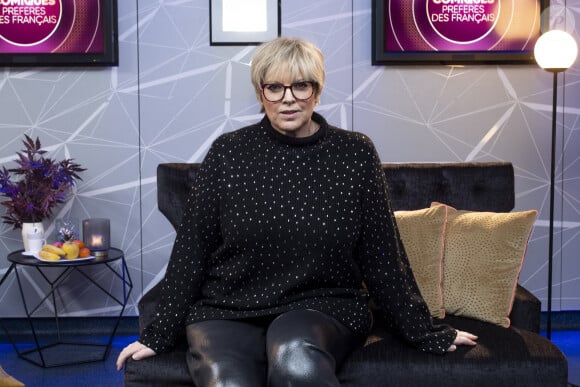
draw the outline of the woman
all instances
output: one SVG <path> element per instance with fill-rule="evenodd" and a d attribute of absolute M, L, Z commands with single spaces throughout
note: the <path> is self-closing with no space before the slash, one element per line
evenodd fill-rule
<path fill-rule="evenodd" d="M 221 136 L 215 141 L 202 164 L 176 239 L 163 284 L 162 297 L 155 321 L 146 328 L 140 339 L 124 349 L 117 360 L 119 370 L 128 357 L 139 360 L 170 349 L 174 344 L 177 334 L 185 329 L 189 346 L 188 367 L 196 386 L 340 386 L 335 373 L 349 353 L 362 344 L 371 327 L 371 316 L 368 308 L 369 292 L 401 336 L 420 350 L 441 354 L 455 350 L 457 345 L 475 345 L 476 336 L 444 326 L 434 326 L 415 282 L 396 227 L 379 158 L 371 141 L 364 135 L 331 126 L 313 109 L 319 102 L 325 79 L 322 53 L 313 44 L 300 39 L 278 38 L 257 48 L 251 67 L 252 82 L 265 114 L 261 122 Z"/>

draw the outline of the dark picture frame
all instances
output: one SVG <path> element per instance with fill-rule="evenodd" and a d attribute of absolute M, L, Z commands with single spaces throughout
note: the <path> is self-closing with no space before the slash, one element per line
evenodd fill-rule
<path fill-rule="evenodd" d="M 51 42 L 47 39 L 53 39 L 57 42 L 53 46 L 63 46 L 67 44 L 68 37 L 81 35 L 85 33 L 93 39 L 102 39 L 102 49 L 96 50 L 84 49 L 72 49 L 68 51 L 55 49 L 43 40 L 36 48 L 34 45 L 20 52 L 14 52 L 16 44 L 4 48 L 0 47 L 0 66 L 8 67 L 23 66 L 41 66 L 45 67 L 56 66 L 119 66 L 118 17 L 117 0 L 93 0 L 100 11 L 98 18 L 94 23 L 78 24 L 71 23 L 70 29 L 63 33 L 64 37 L 56 38 L 58 32 L 47 38 L 46 42 Z M 63 0 L 61 4 L 67 4 L 74 0 Z M 79 15 L 71 16 L 76 23 Z M 85 24 L 87 26 L 86 31 L 82 29 Z M 82 7 L 74 7 L 75 11 Z M 95 17 L 91 13 L 88 17 Z"/>
<path fill-rule="evenodd" d="M 549 0 L 526 0 L 536 2 L 539 9 L 533 11 L 534 16 L 529 21 L 530 34 L 525 41 L 525 45 L 514 49 L 487 49 L 471 48 L 469 44 L 456 45 L 450 49 L 440 49 L 434 46 L 428 40 L 424 32 L 428 32 L 434 37 L 432 41 L 442 41 L 445 37 L 434 27 L 435 23 L 429 20 L 434 16 L 427 13 L 413 13 L 413 22 L 403 21 L 399 18 L 394 18 L 392 5 L 398 5 L 402 7 L 428 7 L 437 1 L 429 0 L 412 2 L 405 0 L 372 0 L 372 65 L 458 65 L 481 64 L 535 64 L 533 49 L 535 41 L 542 31 L 543 26 L 547 25 L 548 17 L 543 11 L 549 7 Z M 495 36 L 499 36 L 499 32 L 489 30 L 483 38 L 490 39 Z M 424 45 L 420 49 L 401 47 L 408 37 L 409 46 L 418 45 Z M 420 31 L 421 21 L 427 30 L 431 26 L 433 31 Z M 522 12 L 524 5 L 518 4 L 518 14 Z M 423 20 L 416 21 L 417 16 L 427 19 L 428 23 Z M 395 27 L 402 27 L 395 33 Z M 446 40 L 447 46 L 454 46 Z M 495 0 L 508 2 L 512 0 Z M 407 11 L 404 16 L 409 17 Z M 480 40 L 477 44 L 484 44 Z M 392 44 L 394 39 L 397 44 Z M 507 35 L 501 35 L 502 39 Z"/>

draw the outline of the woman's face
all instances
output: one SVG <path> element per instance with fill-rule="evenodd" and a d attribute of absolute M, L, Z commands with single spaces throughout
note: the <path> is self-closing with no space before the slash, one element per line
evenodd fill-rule
<path fill-rule="evenodd" d="M 269 119 L 274 129 L 285 135 L 293 137 L 306 137 L 312 135 L 318 127 L 311 119 L 315 107 L 318 102 L 318 93 L 314 85 L 314 91 L 311 97 L 305 100 L 300 100 L 295 97 L 289 87 L 284 90 L 282 100 L 278 102 L 271 102 L 266 99 L 263 92 L 260 97 L 265 113 Z M 287 86 L 298 83 L 302 81 L 311 81 L 306 79 L 295 79 L 288 75 L 275 75 L 268 73 L 264 80 L 264 84 L 271 84 Z"/>

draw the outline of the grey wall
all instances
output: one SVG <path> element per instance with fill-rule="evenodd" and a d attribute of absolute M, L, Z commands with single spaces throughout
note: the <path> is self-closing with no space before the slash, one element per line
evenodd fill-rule
<path fill-rule="evenodd" d="M 100 69 L 6 68 L 0 75 L 0 164 L 9 167 L 25 133 L 39 138 L 55 158 L 72 157 L 88 168 L 70 201 L 44 226 L 51 232 L 56 218 L 67 215 L 78 218 L 103 217 L 111 218 L 113 245 L 124 249 L 135 286 L 127 313 L 134 316 L 139 296 L 162 277 L 174 237 L 173 230 L 156 208 L 155 170 L 158 163 L 201 161 L 211 142 L 218 135 L 256 121 L 261 116 L 249 80 L 249 63 L 254 47 L 209 47 L 208 0 L 159 1 L 155 0 L 119 0 L 120 47 L 120 67 Z M 547 291 L 547 248 L 552 77 L 535 66 L 405 67 L 377 67 L 371 65 L 371 0 L 282 0 L 282 35 L 304 37 L 318 44 L 325 53 L 328 79 L 319 110 L 333 124 L 368 134 L 374 141 L 384 162 L 490 161 L 503 160 L 514 162 L 516 173 L 516 210 L 538 208 L 540 215 L 531 238 L 520 281 L 545 303 Z M 579 73 L 580 63 L 560 78 L 560 104 L 558 120 L 554 310 L 580 309 L 580 235 L 580 196 Z M 56 306 L 62 316 L 112 315 L 120 308 L 104 298 L 80 276 L 73 276 L 62 291 L 66 304 Z M 9 277 L 0 290 L 0 316 L 21 317 L 24 313 L 14 275 Z M 7 252 L 22 248 L 20 233 L 1 223 L 0 228 L 0 276 L 7 272 Z M 38 300 L 45 289 L 34 271 L 26 270 L 22 278 L 28 299 Z M 90 273 L 103 281 L 108 289 L 118 290 L 118 282 L 96 266 Z M 568 8 L 579 21 L 580 0 L 568 0 Z M 37 313 L 45 316 L 56 307 L 46 300 Z"/>

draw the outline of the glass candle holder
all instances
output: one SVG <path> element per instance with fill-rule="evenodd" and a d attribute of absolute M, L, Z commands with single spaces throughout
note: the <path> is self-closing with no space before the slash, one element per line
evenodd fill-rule
<path fill-rule="evenodd" d="M 82 223 L 83 235 L 83 241 L 86 247 L 91 251 L 91 255 L 95 256 L 95 257 L 108 255 L 108 250 L 110 246 L 110 223 L 109 219 L 101 218 L 84 219 Z"/>

